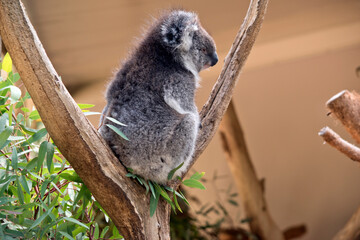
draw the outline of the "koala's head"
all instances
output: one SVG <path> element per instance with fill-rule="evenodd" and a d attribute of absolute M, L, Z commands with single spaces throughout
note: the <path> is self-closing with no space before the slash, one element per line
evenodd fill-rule
<path fill-rule="evenodd" d="M 167 16 L 165 16 L 161 23 L 161 34 L 163 43 L 182 63 L 185 67 L 195 75 L 202 70 L 216 64 L 218 60 L 218 58 L 214 41 L 211 36 L 207 33 L 201 25 L 196 14 L 195 13 L 178 10 L 170 12 Z"/>

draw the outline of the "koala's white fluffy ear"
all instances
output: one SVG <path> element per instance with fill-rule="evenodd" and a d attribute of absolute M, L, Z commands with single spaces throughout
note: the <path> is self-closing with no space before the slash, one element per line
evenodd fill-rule
<path fill-rule="evenodd" d="M 169 18 L 162 24 L 161 29 L 161 35 L 162 33 L 164 44 L 170 47 L 177 48 L 179 47 L 184 49 L 182 50 L 189 50 L 190 46 L 191 46 L 193 33 L 194 31 L 198 30 L 197 23 L 197 16 L 195 13 L 191 13 L 182 11 L 175 11 L 171 13 Z"/>

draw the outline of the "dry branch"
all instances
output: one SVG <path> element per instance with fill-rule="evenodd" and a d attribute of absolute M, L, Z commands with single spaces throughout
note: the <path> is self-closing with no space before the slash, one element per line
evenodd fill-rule
<path fill-rule="evenodd" d="M 329 109 L 333 115 L 335 115 L 338 120 L 344 125 L 346 129 L 357 142 L 360 143 L 360 95 L 354 91 L 350 92 L 346 90 L 344 90 L 331 98 L 326 104 Z"/>
<path fill-rule="evenodd" d="M 193 163 L 207 146 L 213 137 L 230 102 L 238 77 L 254 43 L 264 18 L 267 6 L 268 0 L 252 0 L 249 7 L 247 14 L 241 27 L 225 60 L 224 66 L 213 88 L 208 100 L 201 110 L 200 115 L 203 127 L 199 134 L 197 141 L 196 148 L 193 158 Z"/>
<path fill-rule="evenodd" d="M 66 89 L 47 56 L 37 35 L 27 16 L 23 5 L 20 0 L 0 0 L 0 34 L 27 89 L 30 94 L 47 130 L 57 146 L 114 222 L 126 239 L 169 239 L 169 207 L 164 201 L 160 201 L 154 217 L 149 217 L 149 199 L 144 195 L 145 191 L 137 184 L 125 176 L 126 170 L 115 157 L 102 138 L 80 110 Z M 254 42 L 261 25 L 267 5 L 267 0 L 252 0 L 245 20 L 226 59 L 224 68 L 215 86 L 207 103 L 201 112 L 201 116 L 203 128 L 199 135 L 195 152 L 192 164 L 209 143 L 214 134 L 231 98 L 236 80 Z"/>
<path fill-rule="evenodd" d="M 360 143 L 360 95 L 354 91 L 351 92 L 344 90 L 331 98 L 326 104 L 334 116 L 344 125 L 346 129 L 357 142 Z M 337 134 L 329 128 L 325 126 L 318 134 L 330 145 L 334 147 L 354 161 L 360 162 L 360 149 L 344 140 Z M 338 240 L 358 239 L 360 236 L 360 207 L 354 215 L 353 215 L 344 228 L 339 231 L 333 239 Z"/>
<path fill-rule="evenodd" d="M 324 141 L 344 154 L 351 159 L 355 161 L 360 162 L 360 149 L 352 144 L 351 144 L 343 139 L 336 133 L 331 129 L 328 127 L 324 127 L 319 133 L 319 134 L 324 140 Z"/>
<path fill-rule="evenodd" d="M 230 104 L 226 112 L 220 125 L 220 134 L 223 145 L 223 148 L 226 154 L 226 158 L 240 194 L 246 217 L 252 219 L 249 223 L 252 232 L 257 235 L 263 240 L 269 239 L 270 240 L 284 239 L 283 233 L 281 231 L 273 220 L 269 212 L 264 195 L 262 186 L 257 176 L 250 157 L 246 144 L 243 132 L 238 119 L 232 101 Z"/>
<path fill-rule="evenodd" d="M 360 237 L 360 206 L 351 218 L 346 224 L 342 230 L 337 233 L 333 240 L 352 240 L 359 239 Z"/>

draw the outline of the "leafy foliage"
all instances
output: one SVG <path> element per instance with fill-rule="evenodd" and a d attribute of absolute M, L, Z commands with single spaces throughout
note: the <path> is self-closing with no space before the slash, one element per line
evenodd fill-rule
<path fill-rule="evenodd" d="M 33 109 L 29 103 L 31 98 L 28 92 L 22 94 L 19 74 L 12 72 L 12 64 L 10 56 L 6 54 L 1 65 L 0 94 L 0 220 L 0 239 L 97 239 L 101 238 L 114 239 L 123 239 L 118 231 L 98 202 L 93 198 L 90 192 L 66 160 L 48 135 L 46 129 L 44 128 L 37 110 Z M 83 104 L 79 106 L 85 111 L 94 105 Z"/>

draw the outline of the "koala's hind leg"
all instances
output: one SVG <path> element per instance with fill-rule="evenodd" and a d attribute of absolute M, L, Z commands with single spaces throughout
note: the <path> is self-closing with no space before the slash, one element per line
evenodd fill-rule
<path fill-rule="evenodd" d="M 198 116 L 189 112 L 188 114 L 184 114 L 182 121 L 175 127 L 173 134 L 169 140 L 166 146 L 170 155 L 171 163 L 167 165 L 170 167 L 169 170 L 170 171 L 184 162 L 184 165 L 176 172 L 175 176 L 181 175 L 182 171 L 185 170 L 189 163 L 195 148 L 195 143 L 197 135 L 199 123 Z"/>

